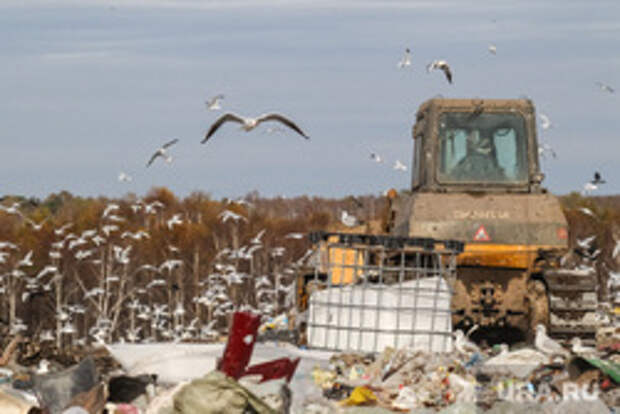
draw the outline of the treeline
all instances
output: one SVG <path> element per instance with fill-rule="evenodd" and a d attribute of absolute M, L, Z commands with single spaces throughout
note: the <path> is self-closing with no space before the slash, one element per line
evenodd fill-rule
<path fill-rule="evenodd" d="M 66 343 L 121 340 L 134 341 L 185 340 L 214 337 L 223 331 L 233 310 L 246 309 L 275 317 L 293 306 L 295 278 L 311 246 L 306 236 L 309 231 L 344 228 L 339 218 L 344 210 L 366 224 L 360 230 L 371 231 L 385 216 L 387 203 L 384 197 L 371 195 L 331 199 L 315 197 L 265 198 L 254 192 L 235 200 L 214 200 L 208 194 L 197 192 L 181 199 L 165 188 L 154 188 L 143 197 L 129 194 L 119 199 L 78 197 L 66 192 L 52 194 L 43 200 L 13 196 L 3 196 L 0 206 L 0 333 L 17 332 L 61 345 Z M 583 198 L 578 193 L 560 197 L 569 223 L 571 242 L 593 235 L 592 249 L 600 249 L 596 265 L 602 273 L 619 268 L 612 256 L 620 233 L 620 196 Z"/>

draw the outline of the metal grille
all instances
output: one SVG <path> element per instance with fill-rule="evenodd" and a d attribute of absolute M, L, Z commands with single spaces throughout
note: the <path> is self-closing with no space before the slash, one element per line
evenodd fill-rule
<path fill-rule="evenodd" d="M 307 283 L 308 295 L 308 346 L 317 349 L 345 351 L 379 352 L 388 346 L 397 348 L 406 347 L 438 352 L 447 352 L 451 350 L 451 287 L 455 276 L 456 256 L 464 248 L 461 243 L 421 239 L 336 233 L 314 233 L 311 237 L 318 246 L 313 278 Z"/>

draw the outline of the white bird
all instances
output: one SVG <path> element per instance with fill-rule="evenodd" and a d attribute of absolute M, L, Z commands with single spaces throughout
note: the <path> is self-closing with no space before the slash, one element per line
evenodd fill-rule
<path fill-rule="evenodd" d="M 161 201 L 157 200 L 154 201 L 144 206 L 145 212 L 145 213 L 150 214 L 156 214 L 158 208 L 164 208 L 165 206 Z"/>
<path fill-rule="evenodd" d="M 411 53 L 409 48 L 406 48 L 405 53 L 402 59 L 398 62 L 397 67 L 402 69 L 403 68 L 411 66 Z"/>
<path fill-rule="evenodd" d="M 577 210 L 579 211 L 586 215 L 590 216 L 594 218 L 596 218 L 596 216 L 593 211 L 588 208 L 584 207 L 581 207 Z"/>
<path fill-rule="evenodd" d="M 49 217 L 48 217 L 37 223 L 30 219 L 26 218 L 26 222 L 32 226 L 33 230 L 38 231 L 40 231 L 45 223 L 49 220 Z"/>
<path fill-rule="evenodd" d="M 42 331 L 39 337 L 39 340 L 42 342 L 47 342 L 54 341 L 55 338 L 54 337 L 52 334 L 51 330 L 45 330 L 43 331 Z"/>
<path fill-rule="evenodd" d="M 168 250 L 169 248 L 170 252 L 175 253 L 179 253 L 180 251 L 181 250 L 177 247 L 169 244 L 168 246 Z"/>
<path fill-rule="evenodd" d="M 233 113 L 226 113 L 219 118 L 210 128 L 201 143 L 205 143 L 219 128 L 223 124 L 230 121 L 242 124 L 242 129 L 246 131 L 251 131 L 263 122 L 270 121 L 277 121 L 292 129 L 305 138 L 310 139 L 297 125 L 287 118 L 282 115 L 275 113 L 263 114 L 256 118 L 245 118 Z"/>
<path fill-rule="evenodd" d="M 206 106 L 208 110 L 217 110 L 221 109 L 221 107 L 220 102 L 226 97 L 222 94 L 219 94 L 215 96 L 206 101 L 205 102 Z"/>
<path fill-rule="evenodd" d="M 374 152 L 371 152 L 370 155 L 370 159 L 378 163 L 382 163 L 383 161 L 382 157 L 378 154 Z"/>
<path fill-rule="evenodd" d="M 0 241 L 0 249 L 6 249 L 17 250 L 18 248 L 18 246 L 13 243 L 5 241 Z"/>
<path fill-rule="evenodd" d="M 583 249 L 589 249 L 591 246 L 592 242 L 596 239 L 596 235 L 592 235 L 594 236 L 590 236 L 584 239 L 576 239 L 576 242 L 579 247 Z"/>
<path fill-rule="evenodd" d="M 548 337 L 546 333 L 546 327 L 539 323 L 536 327 L 535 347 L 540 351 L 545 354 L 550 356 L 555 355 L 562 355 L 567 356 L 567 351 L 557 342 Z"/>
<path fill-rule="evenodd" d="M 148 167 L 160 156 L 165 162 L 170 164 L 174 158 L 168 154 L 167 149 L 178 142 L 178 139 L 174 139 L 168 142 L 167 142 L 157 149 L 151 157 L 146 166 Z"/>
<path fill-rule="evenodd" d="M 6 263 L 6 259 L 10 256 L 10 254 L 5 252 L 0 252 L 0 263 Z"/>
<path fill-rule="evenodd" d="M 613 88 L 610 86 L 599 81 L 596 82 L 596 83 L 603 92 L 606 92 L 611 94 L 615 92 L 614 88 Z"/>
<path fill-rule="evenodd" d="M 89 229 L 83 231 L 80 237 L 85 238 L 91 238 L 96 235 L 97 231 L 96 229 Z"/>
<path fill-rule="evenodd" d="M 166 223 L 169 230 L 172 230 L 175 225 L 181 225 L 183 222 L 182 218 L 181 220 L 182 215 L 180 214 L 174 214 Z"/>
<path fill-rule="evenodd" d="M 252 244 L 261 244 L 262 242 L 261 240 L 266 231 L 266 229 L 262 229 L 250 242 Z"/>
<path fill-rule="evenodd" d="M 52 274 L 57 272 L 58 270 L 56 266 L 47 265 L 37 274 L 35 278 L 38 280 L 42 278 L 48 274 Z"/>
<path fill-rule="evenodd" d="M 552 127 L 553 125 L 550 120 L 550 119 L 547 115 L 543 113 L 539 113 L 539 115 L 541 122 L 541 128 L 544 130 L 546 130 Z"/>
<path fill-rule="evenodd" d="M 132 204 L 130 207 L 133 213 L 135 214 L 143 208 L 143 205 L 139 203 L 134 203 L 136 204 Z"/>
<path fill-rule="evenodd" d="M 68 245 L 68 249 L 71 250 L 72 250 L 76 247 L 82 246 L 83 245 L 87 243 L 87 242 L 83 237 L 82 239 L 81 237 L 74 240 L 71 240 Z"/>
<path fill-rule="evenodd" d="M 609 290 L 611 291 L 620 289 L 620 272 L 609 272 L 608 276 L 609 276 L 607 285 Z"/>
<path fill-rule="evenodd" d="M 396 161 L 393 167 L 394 170 L 407 171 L 407 166 L 403 164 L 400 160 L 396 160 Z"/>
<path fill-rule="evenodd" d="M 172 260 L 167 260 L 164 262 L 159 266 L 159 269 L 160 273 L 163 269 L 167 269 L 169 273 L 177 267 L 181 267 L 184 263 L 180 260 L 177 260 L 171 259 Z"/>
<path fill-rule="evenodd" d="M 130 238 L 134 239 L 139 241 L 146 238 L 146 239 L 150 238 L 150 234 L 143 230 L 140 230 L 134 233 L 127 231 L 123 232 L 121 235 L 121 239 Z"/>
<path fill-rule="evenodd" d="M 616 240 L 616 244 L 613 250 L 612 254 L 612 258 L 615 259 L 620 253 L 620 240 Z"/>
<path fill-rule="evenodd" d="M 452 73 L 450 68 L 448 64 L 445 60 L 434 60 L 434 61 L 427 65 L 427 72 L 430 72 L 429 73 L 434 70 L 439 69 L 443 71 L 446 78 L 451 85 L 452 81 Z"/>
<path fill-rule="evenodd" d="M 130 182 L 134 179 L 131 176 L 126 173 L 121 171 L 118 175 L 118 181 L 121 182 Z"/>
<path fill-rule="evenodd" d="M 286 250 L 284 247 L 275 247 L 271 249 L 271 256 L 274 257 L 279 257 L 283 256 Z"/>
<path fill-rule="evenodd" d="M 598 186 L 590 182 L 588 182 L 583 185 L 582 195 L 587 195 L 594 191 L 598 189 Z"/>
<path fill-rule="evenodd" d="M 463 354 L 468 355 L 480 352 L 480 348 L 466 337 L 462 330 L 456 330 L 454 333 L 455 340 L 454 344 L 455 348 L 459 353 Z"/>
<path fill-rule="evenodd" d="M 343 224 L 348 227 L 353 227 L 358 225 L 359 223 L 356 217 L 352 215 L 351 215 L 345 210 L 341 211 L 341 215 L 340 219 Z"/>
<path fill-rule="evenodd" d="M 101 288 L 97 288 L 99 287 L 95 288 L 94 288 L 86 292 L 84 298 L 88 298 L 104 294 L 104 290 Z"/>
<path fill-rule="evenodd" d="M 553 158 L 557 158 L 557 155 L 553 148 L 548 144 L 544 143 L 541 142 L 538 147 L 538 152 L 539 154 L 542 158 L 546 158 L 546 154 L 549 153 Z"/>
<path fill-rule="evenodd" d="M 113 222 L 120 223 L 125 221 L 125 219 L 119 216 L 114 214 L 110 214 L 110 215 L 106 217 L 106 220 Z"/>
<path fill-rule="evenodd" d="M 121 207 L 117 204 L 112 203 L 107 205 L 102 214 L 102 218 L 105 218 L 114 211 L 118 211 L 120 208 Z"/>
<path fill-rule="evenodd" d="M 67 223 L 65 224 L 59 228 L 54 230 L 55 235 L 60 236 L 64 235 L 64 234 L 66 231 L 67 230 L 73 226 L 73 223 Z"/>
<path fill-rule="evenodd" d="M 16 267 L 28 267 L 33 266 L 32 258 L 33 254 L 33 251 L 31 250 L 18 262 Z"/>
<path fill-rule="evenodd" d="M 60 252 L 56 251 L 50 251 L 49 253 L 49 257 L 52 259 L 61 259 L 62 256 Z"/>
<path fill-rule="evenodd" d="M 218 215 L 218 219 L 219 217 L 223 223 L 227 222 L 230 219 L 236 222 L 240 220 L 242 220 L 246 222 L 249 221 L 245 217 L 239 214 L 237 214 L 232 211 L 227 209 L 222 212 Z"/>
<path fill-rule="evenodd" d="M 75 253 L 74 258 L 75 256 L 76 260 L 81 261 L 91 256 L 95 252 L 92 250 L 79 250 Z"/>
<path fill-rule="evenodd" d="M 110 224 L 111 225 L 107 225 L 103 226 L 101 230 L 103 231 L 107 238 L 108 237 L 109 237 L 112 232 L 120 230 L 118 229 L 120 228 L 116 225 Z"/>
<path fill-rule="evenodd" d="M 0 211 L 4 211 L 8 214 L 23 216 L 20 210 L 19 209 L 20 203 L 14 203 L 10 206 L 6 206 L 0 205 Z"/>
<path fill-rule="evenodd" d="M 165 286 L 167 285 L 166 281 L 163 279 L 153 279 L 152 281 L 147 284 L 146 288 L 149 289 L 154 287 Z"/>
<path fill-rule="evenodd" d="M 304 238 L 305 235 L 302 233 L 297 233 L 293 232 L 286 235 L 285 238 L 290 239 L 296 239 L 298 240 Z"/>
<path fill-rule="evenodd" d="M 271 287 L 273 285 L 272 284 L 268 277 L 264 275 L 256 279 L 255 284 L 255 288 L 257 288 L 257 289 L 263 286 Z"/>
<path fill-rule="evenodd" d="M 106 242 L 106 239 L 99 235 L 95 235 L 91 240 L 98 248 L 101 245 Z"/>
<path fill-rule="evenodd" d="M 581 338 L 577 337 L 573 337 L 571 341 L 571 352 L 578 355 L 590 355 L 590 356 L 596 353 L 596 352 L 595 348 L 582 345 L 582 343 Z"/>
<path fill-rule="evenodd" d="M 496 55 L 497 49 L 497 48 L 495 44 L 491 44 L 488 46 L 488 50 L 491 54 Z"/>

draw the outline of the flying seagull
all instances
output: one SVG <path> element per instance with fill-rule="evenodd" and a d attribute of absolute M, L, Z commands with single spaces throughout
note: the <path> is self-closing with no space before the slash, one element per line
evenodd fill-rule
<path fill-rule="evenodd" d="M 396 160 L 396 161 L 393 167 L 394 170 L 407 171 L 407 166 L 403 164 L 400 160 Z"/>
<path fill-rule="evenodd" d="M 615 89 L 610 86 L 599 81 L 596 82 L 596 83 L 603 92 L 614 93 L 615 91 Z"/>
<path fill-rule="evenodd" d="M 448 64 L 445 60 L 435 60 L 428 65 L 427 66 L 427 72 L 431 72 L 432 70 L 439 69 L 443 71 L 446 77 L 446 78 L 451 85 L 452 81 L 452 73 L 450 68 Z"/>
<path fill-rule="evenodd" d="M 130 182 L 132 181 L 132 177 L 126 173 L 122 171 L 121 171 L 118 176 L 118 181 L 121 182 Z"/>
<path fill-rule="evenodd" d="M 549 129 L 553 125 L 547 115 L 543 113 L 540 113 L 539 115 L 541 122 L 541 126 L 543 130 Z"/>
<path fill-rule="evenodd" d="M 546 154 L 549 153 L 553 158 L 557 158 L 557 155 L 553 148 L 548 144 L 544 143 L 541 142 L 538 147 L 538 152 L 539 154 L 542 158 L 546 158 Z"/>
<path fill-rule="evenodd" d="M 404 68 L 410 66 L 411 66 L 411 53 L 409 48 L 406 48 L 405 53 L 401 61 L 398 62 L 397 67 L 400 68 Z"/>
<path fill-rule="evenodd" d="M 591 184 L 596 185 L 605 184 L 606 182 L 606 181 L 602 179 L 600 173 L 597 171 L 595 171 L 593 180 L 590 181 Z"/>
<path fill-rule="evenodd" d="M 206 105 L 208 110 L 217 110 L 221 109 L 220 102 L 220 101 L 224 99 L 224 95 L 223 94 L 219 94 L 215 96 L 206 101 L 205 102 Z"/>
<path fill-rule="evenodd" d="M 295 131 L 307 139 L 309 138 L 297 125 L 287 118 L 277 113 L 264 114 L 256 118 L 245 118 L 233 113 L 226 113 L 219 118 L 210 128 L 205 137 L 201 143 L 205 143 L 219 128 L 224 122 L 233 121 L 242 124 L 241 128 L 246 131 L 250 131 L 257 127 L 260 123 L 268 121 L 277 121 L 282 123 Z"/>
<path fill-rule="evenodd" d="M 496 45 L 492 44 L 491 43 L 488 47 L 488 50 L 491 54 L 496 55 L 497 49 Z"/>
<path fill-rule="evenodd" d="M 155 151 L 155 152 L 150 159 L 146 166 L 148 167 L 154 162 L 157 157 L 162 157 L 167 163 L 171 163 L 172 161 L 172 157 L 168 154 L 166 150 L 179 141 L 178 139 L 174 139 L 166 143 L 161 147 Z"/>

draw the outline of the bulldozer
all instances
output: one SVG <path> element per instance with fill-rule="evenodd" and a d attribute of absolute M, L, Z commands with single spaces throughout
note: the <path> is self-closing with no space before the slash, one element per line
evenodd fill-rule
<path fill-rule="evenodd" d="M 453 328 L 465 331 L 475 329 L 472 338 L 490 343 L 532 341 L 538 324 L 544 325 L 551 336 L 558 338 L 579 336 L 586 340 L 594 337 L 597 300 L 597 279 L 593 271 L 563 268 L 563 259 L 569 251 L 569 229 L 558 199 L 542 186 L 544 175 L 541 171 L 534 104 L 528 99 L 455 99 L 433 98 L 420 105 L 412 130 L 413 151 L 411 187 L 404 191 L 389 190 L 383 234 L 397 238 L 413 238 L 419 240 L 454 240 L 463 243 L 463 250 L 456 258 L 456 277 L 452 283 L 451 314 Z M 333 283 L 356 283 L 355 276 L 332 275 Z M 347 255 L 345 246 L 339 255 L 346 260 Z"/>

